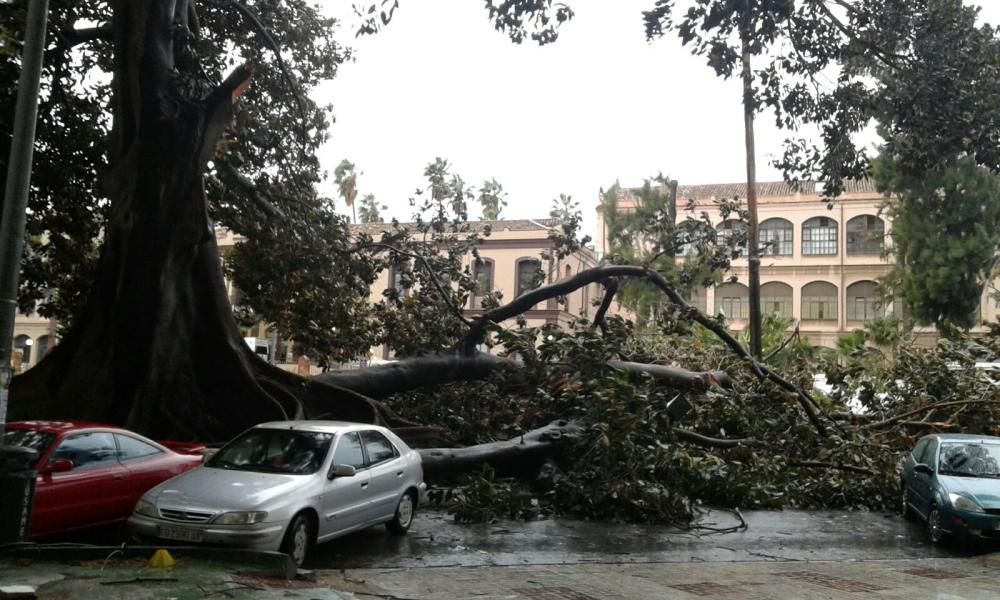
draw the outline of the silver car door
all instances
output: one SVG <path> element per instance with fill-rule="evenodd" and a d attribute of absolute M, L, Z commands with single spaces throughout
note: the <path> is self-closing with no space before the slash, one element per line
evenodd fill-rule
<path fill-rule="evenodd" d="M 360 433 L 367 453 L 371 478 L 370 512 L 369 521 L 375 522 L 388 520 L 393 517 L 399 499 L 404 491 L 405 478 L 405 463 L 396 447 L 380 432 L 373 430 L 365 430 Z"/>
<path fill-rule="evenodd" d="M 327 479 L 320 503 L 322 508 L 318 537 L 323 537 L 356 528 L 364 524 L 368 520 L 370 497 L 370 474 L 366 467 L 360 438 L 356 432 L 350 432 L 341 435 L 337 441 L 330 473 L 336 465 L 350 465 L 358 471 L 352 476 L 334 476 Z"/>

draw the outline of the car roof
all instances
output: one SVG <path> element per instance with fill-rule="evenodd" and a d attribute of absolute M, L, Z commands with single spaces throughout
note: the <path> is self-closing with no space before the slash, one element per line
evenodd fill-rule
<path fill-rule="evenodd" d="M 362 429 L 373 429 L 385 431 L 383 427 L 371 424 L 342 421 L 324 420 L 291 420 L 287 421 L 276 421 L 258 424 L 254 428 L 279 429 L 288 429 L 302 431 L 329 433 L 340 433 Z"/>
<path fill-rule="evenodd" d="M 123 428 L 111 425 L 85 421 L 61 421 L 35 420 L 33 421 L 20 421 L 7 423 L 5 427 L 9 429 L 28 429 L 56 434 L 60 434 L 66 432 L 90 429 L 105 429 L 119 431 L 128 431 Z"/>
<path fill-rule="evenodd" d="M 936 438 L 942 442 L 961 442 L 978 441 L 990 443 L 1000 443 L 1000 437 L 983 435 L 967 434 L 947 433 L 945 434 L 935 434 L 927 437 L 932 437 Z"/>

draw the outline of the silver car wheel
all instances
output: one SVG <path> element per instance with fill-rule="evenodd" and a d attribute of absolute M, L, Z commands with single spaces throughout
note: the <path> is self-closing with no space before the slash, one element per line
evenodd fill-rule
<path fill-rule="evenodd" d="M 412 521 L 414 513 L 412 496 L 408 493 L 404 493 L 400 501 L 397 510 L 397 518 L 400 525 L 405 528 L 409 527 Z"/>
<path fill-rule="evenodd" d="M 292 551 L 291 555 L 293 560 L 297 565 L 301 566 L 305 559 L 309 542 L 309 535 L 307 522 L 304 519 L 299 521 L 293 534 L 293 538 Z"/>
<path fill-rule="evenodd" d="M 941 516 L 939 510 L 933 507 L 928 516 L 927 522 L 928 534 L 931 541 L 936 544 L 941 542 L 944 538 L 946 533 L 941 524 Z"/>

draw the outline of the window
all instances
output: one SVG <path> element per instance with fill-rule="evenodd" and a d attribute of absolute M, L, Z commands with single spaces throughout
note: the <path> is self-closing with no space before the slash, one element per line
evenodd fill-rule
<path fill-rule="evenodd" d="M 406 264 L 399 264 L 390 266 L 389 283 L 390 289 L 395 290 L 398 297 L 403 298 L 408 296 L 409 292 L 409 287 L 408 283 L 404 281 L 404 273 L 406 270 Z"/>
<path fill-rule="evenodd" d="M 29 365 L 31 361 L 31 352 L 33 341 L 28 335 L 18 335 L 14 340 L 13 346 L 15 351 L 20 353 L 22 365 Z"/>
<path fill-rule="evenodd" d="M 35 450 L 39 457 L 44 453 L 55 440 L 55 434 L 31 429 L 7 429 L 0 437 L 0 445 L 5 446 L 19 446 L 29 448 Z"/>
<path fill-rule="evenodd" d="M 354 432 L 350 432 L 342 435 L 336 449 L 333 460 L 333 464 L 349 465 L 359 469 L 364 468 L 365 464 L 363 451 L 358 434 Z"/>
<path fill-rule="evenodd" d="M 65 440 L 59 445 L 50 457 L 50 461 L 63 459 L 70 460 L 73 464 L 75 469 L 90 468 L 117 464 L 117 448 L 112 434 L 101 432 L 76 435 Z"/>
<path fill-rule="evenodd" d="M 127 435 L 115 434 L 118 445 L 118 456 L 120 461 L 126 461 L 161 454 L 161 450 L 144 442 Z"/>
<path fill-rule="evenodd" d="M 877 284 L 869 280 L 852 284 L 847 289 L 847 319 L 853 321 L 870 321 L 884 316 L 884 309 L 881 305 L 877 290 Z"/>
<path fill-rule="evenodd" d="M 493 291 L 494 279 L 494 263 L 490 260 L 482 259 L 474 264 L 474 276 L 477 286 L 472 295 L 473 308 L 481 308 L 481 298 Z"/>
<path fill-rule="evenodd" d="M 745 222 L 737 220 L 731 219 L 720 223 L 717 227 L 717 242 L 720 247 L 730 243 L 739 245 L 734 250 L 740 255 L 745 255 L 747 247 L 747 226 Z"/>
<path fill-rule="evenodd" d="M 374 465 L 386 461 L 398 456 L 398 452 L 388 439 L 379 432 L 371 430 L 361 431 L 361 435 L 368 455 L 370 465 Z"/>
<path fill-rule="evenodd" d="M 913 450 L 912 455 L 916 463 L 921 463 L 921 459 L 923 458 L 923 454 L 929 444 L 930 440 L 928 437 L 919 441 Z"/>
<path fill-rule="evenodd" d="M 791 222 L 781 218 L 772 218 L 761 223 L 758 232 L 759 247 L 762 256 L 793 256 L 793 246 L 794 230 Z"/>
<path fill-rule="evenodd" d="M 826 217 L 816 217 L 803 222 L 802 241 L 802 252 L 804 256 L 827 255 L 837 255 L 838 229 L 837 221 Z"/>
<path fill-rule="evenodd" d="M 786 317 L 792 317 L 792 289 L 789 285 L 779 282 L 769 282 L 761 285 L 761 309 L 763 314 L 771 313 Z"/>
<path fill-rule="evenodd" d="M 310 474 L 317 471 L 328 453 L 333 438 L 333 434 L 283 429 L 254 428 L 240 435 L 215 454 L 206 465 L 211 468 L 230 469 L 265 473 Z"/>
<path fill-rule="evenodd" d="M 801 318 L 805 320 L 838 321 L 837 290 L 835 285 L 825 282 L 814 282 L 802 287 L 802 295 Z"/>
<path fill-rule="evenodd" d="M 44 357 L 48 353 L 50 344 L 50 336 L 46 335 L 38 337 L 37 344 L 37 348 L 36 355 L 39 357 Z"/>
<path fill-rule="evenodd" d="M 932 438 L 929 441 L 923 452 L 919 457 L 918 462 L 925 464 L 933 468 L 935 464 L 935 459 L 937 454 L 938 444 L 936 440 Z"/>
<path fill-rule="evenodd" d="M 522 259 L 517 262 L 516 267 L 517 274 L 516 287 L 516 296 L 520 296 L 527 292 L 537 288 L 541 285 L 542 277 L 541 262 L 536 259 Z"/>
<path fill-rule="evenodd" d="M 744 320 L 748 318 L 749 312 L 749 297 L 748 288 L 744 285 L 737 283 L 726 283 L 716 288 L 715 299 L 716 297 L 716 314 L 723 314 L 728 320 Z"/>
<path fill-rule="evenodd" d="M 850 219 L 847 223 L 847 255 L 880 255 L 883 249 L 885 232 L 885 225 L 882 219 L 873 215 L 862 215 Z"/>

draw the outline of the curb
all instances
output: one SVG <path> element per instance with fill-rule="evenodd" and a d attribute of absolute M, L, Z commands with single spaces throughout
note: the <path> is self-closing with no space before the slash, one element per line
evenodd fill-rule
<path fill-rule="evenodd" d="M 249 567 L 271 576 L 276 576 L 289 580 L 296 579 L 297 568 L 289 556 L 278 552 L 231 548 L 149 545 L 98 546 L 74 544 L 51 544 L 15 543 L 0 546 L 0 557 L 43 560 L 58 562 L 105 559 L 114 556 L 123 559 L 150 558 L 157 549 L 166 549 L 176 558 L 187 558 L 226 565 L 236 565 L 244 568 Z"/>

